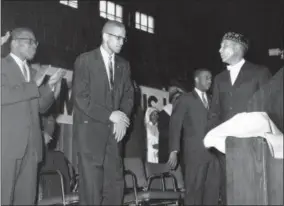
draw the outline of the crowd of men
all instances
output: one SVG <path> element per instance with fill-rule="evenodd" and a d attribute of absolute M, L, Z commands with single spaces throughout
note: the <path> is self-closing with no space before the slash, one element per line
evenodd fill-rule
<path fill-rule="evenodd" d="M 282 78 L 273 78 L 273 84 L 269 82 L 271 75 L 267 68 L 247 61 L 244 57 L 249 47 L 248 40 L 241 34 L 233 32 L 227 32 L 223 37 L 219 51 L 222 61 L 228 65 L 227 69 L 223 71 L 214 78 L 213 93 L 212 98 L 206 93 L 213 83 L 211 71 L 204 68 L 196 70 L 194 74 L 195 88 L 190 92 L 182 94 L 178 98 L 172 97 L 172 108 L 165 108 L 168 119 L 161 129 L 167 137 L 169 152 L 162 158 L 169 164 L 172 169 L 176 168 L 182 155 L 184 164 L 185 190 L 184 205 L 216 205 L 221 202 L 226 205 L 226 168 L 225 155 L 214 148 L 206 149 L 203 144 L 203 138 L 209 130 L 228 120 L 238 113 L 254 110 L 267 110 L 257 106 L 256 102 L 264 102 L 271 97 L 276 98 L 277 106 L 282 113 L 274 112 L 274 120 L 283 124 L 283 100 L 279 99 L 278 93 L 261 95 L 270 97 L 261 99 L 254 94 L 266 87 L 268 91 L 282 83 L 283 88 L 283 69 L 281 69 Z M 78 154 L 79 194 L 80 205 L 122 205 L 124 188 L 123 165 L 121 154 L 122 142 L 129 126 L 133 123 L 131 116 L 135 98 L 129 63 L 118 55 L 124 43 L 126 35 L 126 29 L 122 23 L 115 21 L 107 21 L 102 29 L 102 42 L 99 47 L 91 51 L 79 55 L 74 64 L 74 73 L 72 90 L 74 105 L 73 134 Z M 2 60 L 1 82 L 2 130 L 1 138 L 2 142 L 2 183 L 1 196 L 3 205 L 31 205 L 35 204 L 37 185 L 38 165 L 42 160 L 43 152 L 42 117 L 52 104 L 60 92 L 61 80 L 64 75 L 62 71 L 54 73 L 47 82 L 43 81 L 45 74 L 42 70 L 36 71 L 28 65 L 28 61 L 33 59 L 37 49 L 38 43 L 33 32 L 27 28 L 17 28 L 1 40 L 1 44 L 10 38 L 11 53 Z"/>

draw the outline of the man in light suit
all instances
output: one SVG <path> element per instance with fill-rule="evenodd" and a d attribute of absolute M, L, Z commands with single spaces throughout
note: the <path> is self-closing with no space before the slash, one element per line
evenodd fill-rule
<path fill-rule="evenodd" d="M 185 188 L 186 190 L 184 200 L 184 205 L 217 205 L 219 197 L 219 166 L 216 157 L 207 150 L 203 144 L 203 139 L 206 134 L 207 118 L 210 100 L 206 92 L 211 87 L 211 73 L 206 69 L 197 69 L 194 75 L 195 87 L 193 91 L 180 96 L 173 108 L 173 110 L 170 118 L 169 133 L 169 140 L 170 154 L 168 162 L 171 168 L 175 168 L 178 161 L 178 154 L 181 150 L 181 145 L 183 145 L 183 157 L 185 168 Z"/>
<path fill-rule="evenodd" d="M 107 21 L 102 30 L 102 43 L 100 47 L 89 52 L 80 55 L 75 62 L 75 70 L 73 90 L 74 104 L 74 117 L 73 121 L 74 131 L 73 135 L 77 142 L 79 180 L 80 190 L 79 188 L 80 205 L 121 205 L 123 196 L 124 185 L 123 172 L 123 167 L 120 149 L 120 142 L 124 136 L 129 125 L 129 118 L 133 105 L 133 97 L 134 95 L 132 83 L 130 77 L 130 70 L 128 62 L 115 54 L 120 52 L 125 40 L 126 32 L 123 24 L 116 21 Z"/>
<path fill-rule="evenodd" d="M 241 34 L 233 32 L 228 32 L 223 36 L 219 52 L 222 60 L 224 63 L 228 64 L 227 69 L 216 76 L 214 80 L 212 104 L 208 116 L 209 119 L 207 129 L 208 131 L 231 118 L 238 113 L 245 112 L 249 100 L 257 90 L 268 81 L 271 76 L 270 72 L 266 67 L 254 64 L 244 59 L 245 54 L 248 49 L 248 40 Z M 223 203 L 226 204 L 226 175 L 225 156 L 217 151 L 216 152 L 220 161 L 222 181 L 221 186 L 221 194 Z"/>
<path fill-rule="evenodd" d="M 35 203 L 37 174 L 38 163 L 42 160 L 42 149 L 43 145 L 40 124 L 39 113 L 43 113 L 50 107 L 54 100 L 54 93 L 58 88 L 57 84 L 59 77 L 53 74 L 49 82 L 45 85 L 41 85 L 43 80 L 44 75 L 35 76 L 35 71 L 28 66 L 27 61 L 32 59 L 35 55 L 38 44 L 32 31 L 27 28 L 16 28 L 11 33 L 11 52 L 6 58 L 2 59 L 1 84 L 2 127 L 1 136 L 1 162 L 2 166 L 1 181 L 1 191 L 2 205 L 31 205 Z"/>

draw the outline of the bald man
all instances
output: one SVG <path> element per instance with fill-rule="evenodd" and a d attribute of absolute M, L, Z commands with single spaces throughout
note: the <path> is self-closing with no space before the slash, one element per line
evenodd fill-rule
<path fill-rule="evenodd" d="M 75 102 L 74 103 L 73 136 L 77 142 L 79 180 L 80 190 L 79 188 L 80 205 L 121 205 L 123 196 L 124 185 L 122 160 L 120 154 L 120 143 L 124 136 L 129 125 L 129 118 L 133 105 L 134 92 L 130 77 L 130 72 L 129 63 L 125 60 L 117 55 L 120 51 L 125 41 L 126 32 L 123 24 L 115 21 L 107 21 L 102 30 L 102 42 L 100 47 L 92 51 L 81 54 L 75 61 L 75 70 L 73 92 Z"/>

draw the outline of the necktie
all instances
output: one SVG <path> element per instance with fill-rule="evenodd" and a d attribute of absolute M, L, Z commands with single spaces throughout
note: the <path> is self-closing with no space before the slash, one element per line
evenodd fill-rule
<path fill-rule="evenodd" d="M 27 82 L 29 82 L 29 78 L 28 67 L 26 63 L 24 62 L 23 61 L 22 68 L 24 77 Z"/>
<path fill-rule="evenodd" d="M 114 80 L 113 70 L 112 57 L 113 56 L 109 55 L 109 63 L 108 61 L 109 65 L 109 73 L 110 77 L 109 75 L 110 83 L 110 88 L 113 89 L 114 82 L 113 78 Z"/>
<path fill-rule="evenodd" d="M 206 99 L 206 93 L 204 92 L 202 92 L 201 98 L 202 96 L 202 101 L 206 109 L 209 109 L 209 107 L 208 103 Z"/>

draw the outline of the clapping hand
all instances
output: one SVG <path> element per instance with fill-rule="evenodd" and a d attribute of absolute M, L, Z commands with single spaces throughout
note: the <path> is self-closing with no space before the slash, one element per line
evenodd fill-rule
<path fill-rule="evenodd" d="M 52 88 L 54 88 L 57 83 L 62 80 L 62 79 L 66 73 L 66 71 L 60 68 L 61 69 L 59 69 L 52 75 L 51 76 L 48 82 L 49 86 Z"/>
<path fill-rule="evenodd" d="M 6 32 L 5 36 L 2 36 L 1 39 L 1 46 L 8 41 L 8 40 L 10 36 L 10 32 L 8 32 L 10 31 Z"/>

